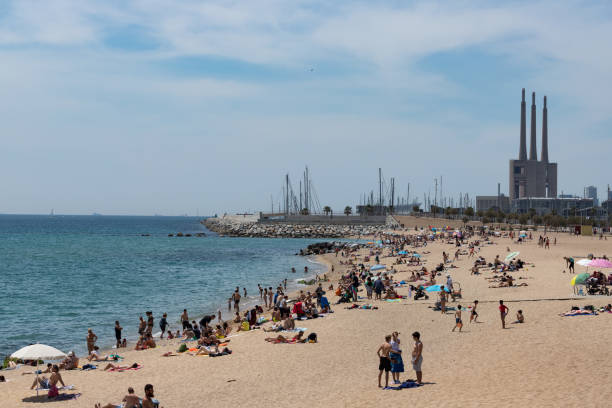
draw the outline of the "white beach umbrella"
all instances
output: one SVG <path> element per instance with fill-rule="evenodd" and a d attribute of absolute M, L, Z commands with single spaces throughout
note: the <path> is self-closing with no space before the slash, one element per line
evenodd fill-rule
<path fill-rule="evenodd" d="M 13 353 L 10 357 L 25 360 L 58 360 L 66 357 L 67 355 L 61 351 L 53 347 L 47 345 L 41 344 L 34 344 L 25 347 Z"/>

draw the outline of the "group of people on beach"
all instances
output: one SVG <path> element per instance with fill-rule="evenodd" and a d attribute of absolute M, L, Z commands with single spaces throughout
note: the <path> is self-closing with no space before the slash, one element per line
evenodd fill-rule
<path fill-rule="evenodd" d="M 392 375 L 393 384 L 400 384 L 400 374 L 405 371 L 402 357 L 401 342 L 399 338 L 399 332 L 395 331 L 390 335 L 386 335 L 384 341 L 377 350 L 377 354 L 379 361 L 378 388 L 383 388 L 381 383 L 383 372 L 385 375 L 385 388 L 389 387 L 389 371 Z M 423 343 L 420 339 L 420 333 L 416 331 L 411 334 L 414 341 L 414 345 L 411 356 L 412 367 L 416 374 L 416 384 L 422 384 Z"/>

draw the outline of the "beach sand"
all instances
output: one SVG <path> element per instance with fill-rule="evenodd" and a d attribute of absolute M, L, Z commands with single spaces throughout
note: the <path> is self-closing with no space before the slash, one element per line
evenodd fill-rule
<path fill-rule="evenodd" d="M 77 371 L 61 372 L 65 382 L 76 386 L 74 392 L 83 394 L 75 401 L 49 402 L 52 407 L 93 407 L 95 402 L 119 404 L 129 385 L 142 397 L 145 383 L 154 384 L 156 396 L 164 407 L 232 406 L 237 407 L 367 407 L 378 406 L 455 407 L 478 406 L 596 407 L 609 406 L 612 394 L 608 381 L 607 340 L 612 334 L 612 314 L 602 313 L 597 316 L 559 317 L 574 305 L 602 306 L 612 301 L 611 297 L 590 297 L 571 300 L 545 300 L 571 298 L 573 294 L 563 256 L 585 257 L 589 253 L 610 255 L 610 244 L 595 237 L 574 237 L 567 234 L 557 234 L 557 245 L 545 250 L 537 246 L 537 239 L 521 245 L 514 244 L 507 238 L 497 238 L 494 245 L 485 245 L 479 254 L 491 262 L 497 253 L 503 259 L 507 253 L 506 247 L 521 252 L 520 259 L 536 265 L 514 275 L 530 278 L 515 283 L 528 282 L 528 287 L 488 288 L 487 272 L 479 276 L 469 275 L 473 260 L 463 255 L 450 272 L 454 281 L 461 284 L 463 297 L 456 302 L 468 307 L 474 299 L 479 299 L 479 323 L 469 325 L 469 312 L 463 312 L 463 333 L 452 333 L 454 314 L 431 311 L 435 295 L 428 300 L 374 303 L 379 310 L 345 310 L 345 304 L 333 306 L 335 312 L 327 317 L 297 323 L 318 335 L 318 344 L 270 344 L 262 339 L 274 335 L 258 330 L 242 333 L 231 339 L 232 355 L 215 358 L 190 356 L 162 357 L 163 352 L 177 350 L 177 341 L 146 351 L 119 351 L 125 358 L 123 364 L 139 363 L 144 367 L 138 371 L 106 372 L 100 369 L 86 372 Z M 398 390 L 382 390 L 377 387 L 378 361 L 376 351 L 386 335 L 395 330 L 400 332 L 406 372 L 401 375 L 402 380 L 416 378 L 410 364 L 413 331 L 420 331 L 424 345 L 423 387 Z M 46 400 L 28 389 L 34 376 L 20 374 L 30 368 L 1 372 L 10 382 L 0 384 L 0 407 L 27 407 Z M 425 247 L 428 269 L 441 262 L 443 249 L 453 256 L 454 245 L 435 243 Z M 502 298 L 510 309 L 507 321 L 513 321 L 517 309 L 523 309 L 525 324 L 508 324 L 508 329 L 502 331 L 497 305 Z M 329 254 L 321 258 L 335 265 L 336 274 L 346 269 L 337 263 L 341 258 Z M 394 275 L 396 280 L 408 279 L 407 265 Z M 382 258 L 381 263 L 391 265 L 394 258 Z M 397 290 L 401 294 L 409 294 L 406 286 Z M 338 299 L 328 291 L 330 302 Z M 576 265 L 576 273 L 586 269 Z M 443 275 L 437 283 L 446 283 Z"/>

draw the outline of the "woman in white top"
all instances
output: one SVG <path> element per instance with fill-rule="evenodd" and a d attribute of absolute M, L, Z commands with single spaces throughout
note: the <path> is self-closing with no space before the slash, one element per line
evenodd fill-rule
<path fill-rule="evenodd" d="M 391 371 L 393 380 L 396 385 L 400 383 L 399 379 L 400 373 L 404 372 L 404 368 L 403 361 L 401 355 L 400 341 L 398 332 L 392 332 L 392 339 L 390 343 L 392 351 L 391 351 L 389 356 L 391 360 Z"/>

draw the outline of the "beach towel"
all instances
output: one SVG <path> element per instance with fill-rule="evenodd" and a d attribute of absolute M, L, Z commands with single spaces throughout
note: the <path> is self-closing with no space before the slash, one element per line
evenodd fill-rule
<path fill-rule="evenodd" d="M 401 298 L 396 298 L 398 299 L 385 299 L 386 302 L 401 302 Z"/>
<path fill-rule="evenodd" d="M 280 331 L 289 332 L 297 332 L 304 331 L 304 332 L 308 330 L 307 328 L 300 327 L 296 327 L 296 328 L 288 330 L 282 330 Z"/>
<path fill-rule="evenodd" d="M 388 386 L 383 389 L 388 390 L 399 390 L 407 388 L 414 388 L 422 386 L 422 384 L 419 384 L 413 381 L 404 381 L 404 382 L 398 385 L 392 386 Z"/>
<path fill-rule="evenodd" d="M 92 370 L 97 369 L 97 366 L 92 364 L 86 364 L 81 367 L 82 372 L 83 371 L 88 371 Z"/>
<path fill-rule="evenodd" d="M 68 385 L 64 386 L 57 388 L 59 392 L 60 391 L 72 390 L 76 387 L 73 385 Z M 36 388 L 36 391 L 49 391 L 49 388 L 44 388 L 38 387 L 40 388 Z"/>
<path fill-rule="evenodd" d="M 559 314 L 564 317 L 578 316 L 582 316 L 597 315 L 597 313 L 596 312 L 581 310 L 576 311 Z"/>

